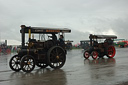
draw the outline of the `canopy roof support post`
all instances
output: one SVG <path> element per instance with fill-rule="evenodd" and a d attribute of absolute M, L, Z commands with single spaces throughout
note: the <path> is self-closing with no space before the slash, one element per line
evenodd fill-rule
<path fill-rule="evenodd" d="M 92 35 L 91 33 L 89 37 L 90 39 L 90 46 L 92 46 Z"/>
<path fill-rule="evenodd" d="M 22 47 L 26 46 L 25 45 L 25 26 L 23 25 L 21 25 L 21 31 L 22 43 Z"/>

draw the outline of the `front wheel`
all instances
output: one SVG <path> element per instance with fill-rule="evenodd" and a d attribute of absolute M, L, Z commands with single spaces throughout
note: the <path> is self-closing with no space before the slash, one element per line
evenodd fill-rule
<path fill-rule="evenodd" d="M 25 72 L 31 72 L 35 67 L 35 58 L 34 60 L 33 56 L 29 55 L 26 55 L 22 57 L 20 65 L 21 65 L 21 69 Z"/>
<path fill-rule="evenodd" d="M 93 51 L 92 53 L 92 57 L 93 59 L 97 59 L 98 55 L 98 52 L 97 51 Z"/>
<path fill-rule="evenodd" d="M 21 70 L 20 62 L 20 60 L 21 62 L 20 57 L 17 56 L 19 55 L 14 55 L 11 59 L 10 58 L 9 65 L 12 70 L 17 72 Z"/>
<path fill-rule="evenodd" d="M 89 52 L 87 51 L 85 51 L 83 55 L 85 59 L 88 59 L 90 56 Z"/>
<path fill-rule="evenodd" d="M 60 68 L 64 65 L 66 60 L 66 56 L 65 52 L 63 48 L 59 46 L 55 46 L 51 48 L 50 48 L 48 52 L 48 63 L 51 68 L 56 68 L 54 69 L 59 68 Z"/>

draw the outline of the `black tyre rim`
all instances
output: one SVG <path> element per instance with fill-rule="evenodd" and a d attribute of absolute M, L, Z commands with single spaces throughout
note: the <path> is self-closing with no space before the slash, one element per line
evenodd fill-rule
<path fill-rule="evenodd" d="M 12 70 L 17 72 L 21 70 L 20 62 L 20 60 L 21 62 L 20 57 L 17 56 L 19 55 L 16 55 L 12 57 L 9 62 L 10 67 Z"/>

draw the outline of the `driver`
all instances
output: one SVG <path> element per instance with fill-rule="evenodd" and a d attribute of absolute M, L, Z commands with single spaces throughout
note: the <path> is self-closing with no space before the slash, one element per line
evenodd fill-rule
<path fill-rule="evenodd" d="M 64 39 L 63 35 L 60 35 L 59 42 L 60 46 L 62 46 L 63 47 L 65 43 L 64 44 Z"/>

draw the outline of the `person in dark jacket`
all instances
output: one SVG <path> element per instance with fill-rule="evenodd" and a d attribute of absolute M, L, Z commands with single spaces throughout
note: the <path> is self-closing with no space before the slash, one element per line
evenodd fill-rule
<path fill-rule="evenodd" d="M 65 43 L 64 44 L 64 39 L 63 35 L 60 35 L 59 41 L 59 45 L 63 47 L 64 47 Z"/>

